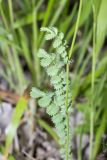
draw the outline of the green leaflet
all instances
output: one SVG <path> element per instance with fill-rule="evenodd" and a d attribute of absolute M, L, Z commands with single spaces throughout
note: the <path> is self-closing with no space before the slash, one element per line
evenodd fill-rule
<path fill-rule="evenodd" d="M 42 59 L 41 62 L 40 60 L 41 66 L 46 67 L 50 65 L 50 63 L 54 60 L 50 58 L 44 58 L 46 59 Z"/>
<path fill-rule="evenodd" d="M 49 92 L 45 94 L 51 98 L 54 96 L 54 92 Z"/>
<path fill-rule="evenodd" d="M 43 97 L 38 100 L 38 103 L 40 106 L 45 108 L 46 107 L 50 104 L 51 100 L 51 97 L 47 95 Z"/>
<path fill-rule="evenodd" d="M 65 66 L 65 63 L 63 62 L 59 62 L 58 67 L 58 68 L 62 68 L 61 69 Z"/>
<path fill-rule="evenodd" d="M 55 92 L 57 97 L 58 96 L 59 96 L 63 94 L 63 90 L 61 89 L 60 89 Z"/>
<path fill-rule="evenodd" d="M 55 55 L 52 53 L 51 52 L 51 56 L 43 49 L 39 49 L 38 56 L 40 59 L 41 57 L 41 66 L 46 67 L 50 65 L 50 63 L 53 63 L 51 62 L 55 59 Z"/>
<path fill-rule="evenodd" d="M 63 40 L 64 36 L 65 35 L 61 32 L 60 34 L 59 32 L 59 36 L 60 40 Z"/>
<path fill-rule="evenodd" d="M 50 40 L 54 38 L 56 36 L 53 34 L 46 34 L 45 37 L 46 40 Z"/>
<path fill-rule="evenodd" d="M 55 34 L 57 37 L 58 31 L 58 29 L 54 27 L 49 27 Z"/>
<path fill-rule="evenodd" d="M 54 88 L 57 90 L 64 88 L 63 87 L 62 83 L 58 83 L 60 84 L 55 84 Z"/>
<path fill-rule="evenodd" d="M 48 114 L 52 116 L 58 113 L 59 109 L 53 102 L 52 104 L 50 104 L 47 108 L 47 110 L 46 110 Z"/>
<path fill-rule="evenodd" d="M 57 101 L 56 99 L 56 104 L 59 106 L 61 106 L 65 104 L 65 101 Z"/>
<path fill-rule="evenodd" d="M 50 57 L 47 52 L 43 49 L 39 49 L 38 53 L 38 57 L 42 58 L 46 57 L 44 58 L 49 58 Z"/>
<path fill-rule="evenodd" d="M 58 47 L 57 51 L 59 54 L 63 54 L 61 53 L 65 52 L 65 46 L 61 46 L 59 47 Z"/>
<path fill-rule="evenodd" d="M 66 109 L 65 108 L 61 108 L 61 114 L 64 116 L 66 116 Z"/>
<path fill-rule="evenodd" d="M 46 28 L 47 27 L 43 27 L 42 26 L 41 31 L 46 32 L 45 37 L 46 40 L 50 40 L 56 37 L 56 36 L 58 32 L 56 28 L 52 27 Z"/>
<path fill-rule="evenodd" d="M 31 89 L 30 96 L 33 98 L 39 98 L 44 96 L 45 94 L 45 93 L 34 87 Z"/>
<path fill-rule="evenodd" d="M 55 48 L 59 47 L 62 43 L 62 39 L 61 41 L 59 37 L 58 38 L 57 37 L 53 43 L 53 47 Z"/>
<path fill-rule="evenodd" d="M 59 84 L 57 83 L 61 82 L 61 77 L 59 76 L 54 76 L 53 78 L 52 76 L 51 83 L 54 84 Z"/>
<path fill-rule="evenodd" d="M 58 134 L 61 139 L 60 143 L 63 141 L 65 144 L 65 138 L 63 138 L 67 135 L 65 135 L 65 131 L 64 130 L 60 130 L 60 128 L 57 128 L 57 130 Z M 60 125 L 59 124 L 59 126 L 60 126 Z"/>
<path fill-rule="evenodd" d="M 49 28 L 45 27 L 43 27 L 39 30 L 45 32 L 52 34 L 54 34 L 56 36 L 58 32 L 57 28 L 53 27 L 47 27 Z"/>
<path fill-rule="evenodd" d="M 61 54 L 62 58 L 66 58 L 67 54 L 67 52 L 65 50 L 62 55 Z"/>
<path fill-rule="evenodd" d="M 42 27 L 40 30 L 40 31 L 45 32 L 47 32 L 52 33 L 51 29 L 46 27 Z"/>
<path fill-rule="evenodd" d="M 56 96 L 55 98 L 55 102 L 58 106 L 62 107 L 61 106 L 65 104 L 65 97 L 62 95 L 58 96 Z"/>
<path fill-rule="evenodd" d="M 60 121 L 62 121 L 64 117 L 59 113 L 56 114 L 56 115 L 52 117 L 52 119 L 55 124 L 60 123 L 62 122 Z"/>
<path fill-rule="evenodd" d="M 61 125 L 57 124 L 56 123 L 56 127 L 59 131 L 63 132 L 65 128 L 65 125 L 62 123 L 59 124 Z"/>
<path fill-rule="evenodd" d="M 64 101 L 65 99 L 65 95 L 59 95 L 61 96 L 56 96 L 56 100 L 59 101 Z"/>
<path fill-rule="evenodd" d="M 58 73 L 59 69 L 58 67 L 54 65 L 55 66 L 49 66 L 51 67 L 47 68 L 47 72 L 49 76 L 54 76 Z"/>

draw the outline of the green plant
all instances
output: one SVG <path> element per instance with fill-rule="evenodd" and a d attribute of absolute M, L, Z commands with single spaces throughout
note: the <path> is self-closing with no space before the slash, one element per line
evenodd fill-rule
<path fill-rule="evenodd" d="M 69 122 L 69 115 L 72 111 L 71 98 L 71 83 L 70 79 L 71 78 L 67 79 L 66 69 L 65 67 L 69 62 L 70 64 L 69 60 L 66 49 L 67 49 L 67 45 L 65 40 L 64 39 L 64 34 L 61 32 L 60 34 L 56 28 L 52 27 L 47 28 L 43 27 L 42 29 L 41 27 L 41 31 L 46 32 L 45 39 L 46 40 L 53 40 L 53 49 L 54 47 L 53 53 L 47 53 L 44 49 L 40 49 L 38 52 L 38 55 L 41 61 L 41 66 L 46 69 L 47 74 L 50 78 L 50 81 L 54 89 L 52 90 L 54 91 L 43 92 L 36 88 L 32 88 L 31 95 L 31 97 L 36 98 L 38 98 L 38 102 L 39 106 L 46 108 L 47 113 L 51 116 L 52 116 L 52 121 L 54 122 L 56 129 L 58 135 L 60 139 L 59 142 L 61 146 L 61 154 L 64 159 L 70 159 L 71 145 L 70 141 L 71 139 L 70 129 Z M 69 86 L 66 94 L 67 84 L 68 82 Z"/>
<path fill-rule="evenodd" d="M 71 2 L 67 0 L 56 1 L 52 0 L 47 1 L 43 0 L 26 0 L 20 1 L 16 0 L 12 1 L 13 0 L 4 1 L 0 0 L 0 19 L 1 17 L 0 26 L 0 88 L 2 85 L 1 81 L 3 78 L 3 87 L 5 81 L 8 86 L 7 89 L 20 95 L 24 92 L 23 91 L 28 84 L 31 83 L 35 84 L 35 86 L 40 87 L 40 84 L 43 84 L 42 88 L 46 88 L 43 76 L 44 76 L 44 72 L 42 72 L 40 65 L 40 61 L 42 58 L 37 57 L 38 49 L 44 46 L 49 52 L 52 48 L 50 41 L 46 46 L 45 44 L 44 33 L 39 32 L 39 27 L 51 26 L 55 26 L 64 33 L 66 39 L 68 43 L 72 41 L 72 46 L 70 50 L 69 55 L 74 56 L 74 63 L 71 65 L 72 71 L 70 69 L 70 74 L 73 76 L 72 81 L 72 91 L 73 106 L 75 106 L 77 113 L 81 113 L 83 116 L 83 121 L 81 125 L 76 123 L 74 133 L 75 137 L 80 136 L 80 140 L 79 144 L 76 149 L 78 155 L 77 159 L 80 160 L 84 159 L 82 152 L 83 148 L 84 140 L 84 135 L 90 135 L 90 159 L 94 160 L 98 155 L 101 144 L 101 140 L 102 135 L 106 133 L 107 126 L 106 124 L 107 110 L 106 112 L 107 82 L 107 71 L 107 49 L 104 41 L 107 36 L 107 22 L 106 18 L 107 10 L 107 0 L 94 0 L 86 1 L 88 0 L 73 1 Z M 13 141 L 14 136 L 17 132 L 17 128 L 20 124 L 20 119 L 24 112 L 24 105 L 20 105 L 22 107 L 20 111 L 19 103 L 18 101 L 11 124 L 15 125 L 16 129 L 14 130 L 14 134 L 9 131 L 6 140 L 6 148 L 9 148 Z M 41 117 L 36 117 L 36 122 L 44 129 L 58 142 L 58 137 L 55 132 L 49 124 L 44 121 Z M 35 104 L 29 103 L 29 109 L 34 108 L 35 112 L 32 112 L 38 115 Z M 81 16 L 77 13 L 78 7 L 81 9 L 79 2 L 81 2 L 82 6 Z M 66 71 L 68 78 L 69 76 L 69 64 L 66 64 Z M 75 23 L 76 19 L 80 19 L 77 24 Z M 80 29 L 77 34 L 78 25 Z M 17 112 L 17 107 L 19 108 L 20 112 Z M 66 99 L 66 107 L 67 105 L 67 97 Z M 69 116 L 67 116 L 68 120 L 69 122 Z M 32 113 L 32 117 L 35 115 Z M 12 155 L 14 152 L 12 149 Z M 76 38 L 76 43 L 74 43 Z M 34 121 L 31 122 L 34 124 Z M 9 139 L 10 136 L 11 142 Z M 13 123 L 17 121 L 17 123 Z M 0 152 L 5 153 L 1 151 Z"/>

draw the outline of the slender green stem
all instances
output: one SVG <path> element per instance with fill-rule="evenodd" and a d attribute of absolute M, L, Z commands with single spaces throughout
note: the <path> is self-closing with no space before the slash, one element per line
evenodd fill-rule
<path fill-rule="evenodd" d="M 77 31 L 79 26 L 80 17 L 82 8 L 82 0 L 80 0 L 79 8 L 78 15 L 75 28 L 74 34 L 71 46 L 69 53 L 69 59 L 70 59 L 72 55 L 75 42 L 76 38 Z"/>
<path fill-rule="evenodd" d="M 44 17 L 44 19 L 41 26 L 44 27 L 46 26 L 49 20 L 50 16 L 50 14 L 54 5 L 55 0 L 54 2 L 54 0 L 49 0 L 48 3 L 48 4 Z M 43 38 L 43 34 L 44 36 L 43 32 L 42 32 L 39 37 L 38 43 L 38 47 L 43 44 L 41 44 Z"/>
<path fill-rule="evenodd" d="M 93 24 L 93 45 L 92 60 L 92 70 L 91 85 L 91 105 L 90 120 L 90 155 L 89 159 L 92 160 L 93 160 L 93 144 L 94 130 L 94 97 L 93 99 L 95 84 L 94 85 L 95 79 L 95 72 L 96 58 L 96 41 L 95 43 L 96 35 L 96 25 L 95 14 L 95 10 L 93 2 L 92 1 L 93 16 L 94 21 Z"/>
<path fill-rule="evenodd" d="M 0 3 L 0 10 L 3 22 L 7 30 L 8 30 L 8 25 L 7 20 L 4 13 L 2 5 L 2 3 Z"/>
<path fill-rule="evenodd" d="M 59 4 L 59 6 L 55 13 L 53 15 L 53 19 L 52 17 L 49 23 L 49 26 L 55 26 L 55 25 L 58 20 L 58 19 L 62 12 L 65 6 L 66 6 L 67 0 L 62 0 L 58 2 Z M 39 46 L 43 46 L 45 41 L 44 42 L 44 38 L 39 45 Z M 54 0 L 54 2 L 55 2 L 55 1 Z M 53 7 L 53 6 L 52 5 L 52 7 Z"/>
<path fill-rule="evenodd" d="M 67 127 L 67 136 L 66 151 L 66 160 L 69 160 L 69 143 L 70 145 L 69 132 L 70 132 L 69 129 L 69 119 L 68 104 L 68 97 L 69 83 L 69 63 L 67 63 L 66 68 L 66 73 L 67 77 L 66 78 L 66 113 Z M 70 59 L 73 52 L 74 45 L 75 41 L 78 28 L 79 24 L 80 17 L 82 6 L 82 0 L 80 0 L 80 2 L 78 14 L 76 25 L 74 34 L 73 39 L 70 50 L 68 57 L 69 55 L 69 59 Z"/>
<path fill-rule="evenodd" d="M 6 29 L 8 32 L 8 25 L 6 17 L 4 13 L 3 7 L 1 2 L 0 4 L 0 11 L 3 22 Z M 9 64 L 12 71 L 14 67 L 13 66 L 11 54 L 9 50 L 9 49 L 8 45 L 5 49 L 6 49 L 7 57 L 8 57 L 9 63 Z"/>
<path fill-rule="evenodd" d="M 78 160 L 82 160 L 82 139 L 83 133 L 81 131 L 80 136 L 79 144 L 78 151 L 77 154 L 78 152 Z"/>
<path fill-rule="evenodd" d="M 10 16 L 11 26 L 13 27 L 14 18 L 13 14 L 12 1 L 13 0 L 8 0 L 9 8 L 9 12 Z"/>
<path fill-rule="evenodd" d="M 66 149 L 66 160 L 69 160 L 69 142 L 70 144 L 69 140 L 70 142 L 69 137 L 69 118 L 68 105 L 68 91 L 69 85 L 68 87 L 69 83 L 69 64 L 67 64 L 66 67 L 66 75 L 67 73 L 66 82 L 66 114 L 67 128 L 67 136 Z"/>

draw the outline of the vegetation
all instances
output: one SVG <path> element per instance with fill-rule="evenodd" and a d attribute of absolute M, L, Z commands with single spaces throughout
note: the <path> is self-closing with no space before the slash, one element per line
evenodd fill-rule
<path fill-rule="evenodd" d="M 107 136 L 107 110 L 106 106 L 107 102 L 107 50 L 106 46 L 107 24 L 106 16 L 107 12 L 107 0 L 82 0 L 78 1 L 64 0 L 59 1 L 53 0 L 25 0 L 21 1 L 15 0 L 8 0 L 6 1 L 0 0 L 0 80 L 0 134 L 5 136 L 3 142 L 0 138 L 0 158 L 5 159 L 13 159 L 20 160 L 17 157 L 18 153 L 23 154 L 23 145 L 19 132 L 21 132 L 24 125 L 27 124 L 30 133 L 29 140 L 31 145 L 30 152 L 28 148 L 28 154 L 24 152 L 25 156 L 29 159 L 36 158 L 37 146 L 33 145 L 37 140 L 34 135 L 37 132 L 35 128 L 40 128 L 41 132 L 45 131 L 49 137 L 48 141 L 51 143 L 49 139 L 53 140 L 54 139 L 56 143 L 56 147 L 61 148 L 62 159 L 70 160 L 69 154 L 73 159 L 82 160 L 86 159 L 93 160 L 97 159 L 102 156 L 106 157 L 107 150 L 105 137 Z M 5 101 L 13 106 L 13 111 L 11 120 L 2 132 L 3 120 L 1 115 L 2 105 Z M 18 143 L 18 147 L 14 147 L 16 136 Z M 31 99 L 29 94 L 38 100 Z M 22 137 L 25 138 L 25 131 Z M 88 139 L 84 142 L 85 136 Z M 9 121 L 6 116 L 5 120 Z M 57 130 L 53 130 L 55 126 Z M 50 115 L 49 118 L 46 112 Z M 34 87 L 32 88 L 29 84 L 30 84 Z M 54 124 L 51 122 L 51 118 Z M 58 158 L 61 159 L 60 155 Z"/>
<path fill-rule="evenodd" d="M 70 154 L 70 142 L 69 142 L 71 138 L 70 129 L 69 118 L 69 114 L 70 114 L 72 110 L 71 105 L 71 82 L 67 76 L 64 66 L 68 64 L 70 62 L 69 61 L 66 50 L 67 46 L 66 45 L 66 41 L 63 40 L 64 36 L 62 32 L 60 33 L 57 32 L 59 31 L 55 28 L 51 27 L 52 28 L 41 28 L 41 31 L 47 32 L 46 36 L 45 34 L 45 39 L 48 40 L 53 40 L 54 38 L 53 47 L 55 49 L 55 53 L 50 53 L 48 54 L 45 50 L 41 49 L 39 51 L 38 56 L 40 57 L 41 65 L 42 66 L 45 68 L 47 73 L 50 77 L 51 84 L 54 86 L 54 91 L 52 92 L 45 93 L 35 88 L 32 88 L 31 95 L 34 98 L 40 98 L 38 101 L 38 102 L 41 107 L 45 107 L 47 112 L 51 117 L 52 115 L 52 120 L 54 123 L 57 130 L 57 134 L 59 135 L 61 148 L 61 154 L 64 159 L 71 159 Z M 67 85 L 68 82 L 69 88 Z"/>

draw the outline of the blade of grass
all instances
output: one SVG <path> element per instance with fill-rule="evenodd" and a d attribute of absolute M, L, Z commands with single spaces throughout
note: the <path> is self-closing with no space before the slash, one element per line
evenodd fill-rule
<path fill-rule="evenodd" d="M 16 49 L 12 46 L 13 55 L 14 59 L 15 65 L 17 72 L 15 70 L 15 72 L 17 76 L 18 83 L 20 91 L 21 92 L 22 92 L 24 84 L 25 84 L 25 81 L 23 72 L 19 59 Z M 12 4 L 12 0 L 8 0 L 9 11 L 11 26 L 11 28 L 13 32 L 14 37 L 15 37 L 15 33 L 13 27 L 14 22 L 13 9 Z"/>
<path fill-rule="evenodd" d="M 49 22 L 49 26 L 54 26 L 62 12 L 62 11 L 64 8 L 67 2 L 67 0 L 63 0 L 59 2 L 59 8 L 58 6 L 57 10 L 54 15 L 50 23 Z"/>
<path fill-rule="evenodd" d="M 67 1 L 68 0 L 63 0 L 59 2 L 58 0 L 59 6 L 59 7 L 55 13 L 52 19 L 49 24 L 49 26 L 55 26 L 55 24 L 57 21 L 62 11 L 66 5 Z M 41 42 L 41 46 L 43 46 L 44 42 L 44 37 L 43 40 Z"/>
<path fill-rule="evenodd" d="M 2 2 L 0 2 L 0 9 L 3 22 L 6 27 L 6 29 L 8 29 L 8 25 L 6 17 L 4 13 L 4 11 L 2 6 Z"/>
<path fill-rule="evenodd" d="M 7 45 L 11 46 L 12 48 L 12 46 L 19 51 L 21 51 L 21 48 L 15 43 L 11 40 L 10 40 L 6 37 L 2 35 L 0 35 L 0 42 L 2 43 L 3 42 Z"/>
<path fill-rule="evenodd" d="M 83 61 L 84 64 L 84 59 L 83 59 L 87 49 L 91 40 L 92 34 L 92 30 L 89 30 L 91 31 L 87 31 L 89 32 L 87 36 L 84 37 L 82 42 L 80 43 L 85 45 L 81 45 L 79 51 L 79 57 L 78 57 L 75 69 L 75 72 L 79 72 L 78 71 L 80 67 L 81 62 Z"/>
<path fill-rule="evenodd" d="M 96 47 L 97 55 L 99 53 L 101 49 L 104 42 L 107 30 L 107 22 L 105 14 L 106 16 L 107 14 L 107 10 L 106 5 L 107 7 L 107 1 L 105 0 L 99 1 L 101 4 L 100 3 L 100 7 L 97 18 L 97 24 L 96 39 Z"/>
<path fill-rule="evenodd" d="M 20 41 L 22 48 L 22 53 L 27 63 L 29 69 L 32 75 L 32 77 L 33 81 L 35 81 L 35 77 L 33 69 L 33 65 L 30 51 L 29 50 L 27 39 L 27 38 L 23 29 L 21 27 L 19 28 L 18 29 Z"/>
<path fill-rule="evenodd" d="M 32 13 L 26 13 L 28 14 L 22 17 L 18 18 L 17 18 L 13 25 L 13 28 L 16 29 L 24 26 L 30 24 L 32 24 L 33 20 Z M 38 11 L 43 2 L 43 0 L 39 0 L 39 1 L 35 7 L 35 10 Z"/>
<path fill-rule="evenodd" d="M 8 158 L 10 147 L 12 143 L 16 133 L 18 127 L 20 123 L 20 120 L 24 112 L 27 107 L 27 104 L 30 97 L 29 96 L 29 90 L 30 92 L 29 86 L 25 91 L 24 93 L 20 98 L 13 113 L 11 121 L 6 131 L 7 135 L 6 133 L 6 142 L 5 146 L 4 155 L 7 159 Z"/>
<path fill-rule="evenodd" d="M 48 3 L 48 4 L 44 17 L 44 19 L 41 26 L 44 27 L 46 26 L 49 20 L 50 16 L 50 14 L 54 5 L 55 0 L 49 0 Z M 38 42 L 38 45 L 39 47 L 43 38 L 43 34 L 44 36 L 43 32 L 41 33 L 40 34 Z"/>
<path fill-rule="evenodd" d="M 96 59 L 96 24 L 95 11 L 95 7 L 93 1 L 92 2 L 93 17 L 93 45 L 92 60 L 92 70 L 91 85 L 91 104 L 90 119 L 90 151 L 89 160 L 93 160 L 93 145 L 94 131 L 94 113 L 95 115 L 94 107 L 95 103 L 94 105 L 94 99 L 95 85 L 95 73 Z"/>
<path fill-rule="evenodd" d="M 96 137 L 94 147 L 93 159 L 95 159 L 98 152 L 98 150 L 100 146 L 101 138 L 104 133 L 104 132 L 106 128 L 107 113 L 106 105 L 107 103 L 107 97 L 106 99 L 107 95 L 107 91 L 106 90 L 107 88 L 103 90 L 104 95 L 102 100 L 101 104 L 104 108 L 103 114 L 101 119 L 100 117 L 101 121 L 101 122 L 96 132 Z"/>
<path fill-rule="evenodd" d="M 73 78 L 72 83 L 72 88 L 73 92 L 72 90 L 72 96 L 74 100 L 75 100 L 79 93 L 80 90 L 81 92 L 81 85 L 83 85 L 83 83 L 82 79 L 83 81 L 82 77 L 87 64 L 88 63 L 91 56 L 89 54 L 83 63 L 82 66 L 78 72 L 75 72 L 75 75 L 77 75 Z"/>
<path fill-rule="evenodd" d="M 70 25 L 73 19 L 75 14 L 76 14 L 77 7 L 77 3 L 75 3 L 75 4 L 70 15 L 66 17 L 65 21 L 61 22 L 59 26 L 59 28 L 62 32 L 66 33 L 69 28 Z"/>
<path fill-rule="evenodd" d="M 91 2 L 89 1 L 85 1 L 83 4 L 83 6 L 80 19 L 79 23 L 79 27 L 81 27 L 88 18 L 90 14 L 91 10 Z M 75 23 L 69 31 L 66 37 L 67 40 L 69 40 L 72 36 L 75 30 L 75 26 L 76 28 Z"/>
<path fill-rule="evenodd" d="M 103 74 L 101 73 L 104 73 L 107 62 L 107 56 L 106 55 L 101 59 L 100 59 L 95 73 L 95 80 Z M 91 71 L 85 78 L 84 76 L 83 83 L 86 85 L 82 86 L 81 85 L 82 90 L 84 90 L 90 85 L 91 77 L 91 73 L 92 75 Z M 105 55 L 107 52 L 107 51 L 105 51 Z"/>
<path fill-rule="evenodd" d="M 80 17 L 82 8 L 82 0 L 80 0 L 79 11 L 78 10 L 78 15 L 75 28 L 74 34 L 72 42 L 69 53 L 69 59 L 70 59 L 72 55 L 75 42 L 76 38 L 77 30 L 78 30 Z"/>

